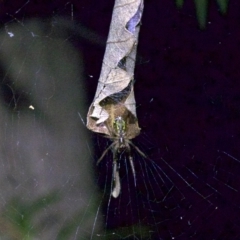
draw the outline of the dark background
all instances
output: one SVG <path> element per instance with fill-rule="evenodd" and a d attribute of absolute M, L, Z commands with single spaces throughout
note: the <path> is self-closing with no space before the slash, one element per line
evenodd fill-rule
<path fill-rule="evenodd" d="M 152 221 L 145 224 L 154 227 L 152 239 L 171 239 L 171 236 L 179 236 L 175 239 L 240 239 L 240 192 L 239 174 L 240 170 L 240 152 L 239 148 L 240 138 L 240 75 L 239 58 L 240 38 L 239 30 L 240 16 L 240 2 L 231 0 L 226 17 L 221 15 L 214 0 L 210 2 L 206 30 L 199 30 L 193 1 L 187 0 L 182 9 L 178 10 L 173 1 L 166 0 L 158 1 L 145 1 L 145 6 L 140 33 L 137 64 L 135 74 L 136 83 L 135 90 L 137 105 L 137 112 L 142 133 L 135 142 L 169 176 L 176 189 L 180 189 L 183 197 L 179 196 L 179 191 L 171 191 L 174 207 L 170 208 L 162 201 L 162 193 L 155 192 L 156 201 L 150 203 Z M 71 35 L 68 40 L 73 42 L 83 53 L 84 57 L 87 90 L 90 104 L 94 96 L 100 71 L 113 5 L 113 1 L 30 1 L 25 5 L 25 1 L 3 1 L 0 6 L 0 19 L 3 27 L 9 22 L 18 20 L 20 25 L 29 18 L 40 17 L 44 19 L 63 16 L 76 22 L 76 28 L 81 24 L 95 32 L 101 37 L 97 44 L 76 35 Z M 107 226 L 113 228 L 128 226 L 136 222 L 134 212 L 132 213 L 133 219 L 129 222 L 120 218 L 116 221 L 110 209 Z M 96 142 L 97 157 L 102 151 Z M 149 213 L 142 212 L 142 222 Z M 156 183 L 153 176 L 150 180 L 153 187 Z M 121 201 L 117 206 L 124 205 L 124 194 Z M 192 184 L 191 188 L 185 181 Z M 179 220 L 182 215 L 185 220 Z M 167 205 L 171 205 L 170 198 Z"/>

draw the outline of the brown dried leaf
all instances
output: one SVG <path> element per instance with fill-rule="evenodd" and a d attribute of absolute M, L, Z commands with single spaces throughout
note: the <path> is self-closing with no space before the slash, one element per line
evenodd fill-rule
<path fill-rule="evenodd" d="M 87 118 L 87 127 L 92 131 L 105 134 L 110 135 L 109 127 L 117 116 L 122 116 L 126 121 L 129 124 L 127 134 L 130 139 L 136 137 L 140 132 L 138 125 L 133 87 L 133 81 L 136 53 L 137 42 L 139 31 L 139 24 L 141 19 L 143 8 L 143 0 L 137 0 L 133 1 L 127 0 L 116 0 L 115 4 L 105 53 L 101 72 L 95 96 L 93 102 L 90 107 Z"/>

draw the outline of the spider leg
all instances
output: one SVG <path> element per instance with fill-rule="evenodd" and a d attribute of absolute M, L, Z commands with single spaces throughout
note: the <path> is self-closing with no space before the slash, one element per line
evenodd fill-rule
<path fill-rule="evenodd" d="M 112 194 L 113 197 L 116 198 L 119 196 L 121 188 L 119 173 L 117 166 L 117 152 L 114 148 L 113 153 L 113 177 L 114 187 L 111 194 Z"/>
<path fill-rule="evenodd" d="M 132 154 L 131 151 L 129 144 L 128 143 L 127 148 L 128 156 L 132 171 L 132 172 L 134 179 L 134 184 L 136 188 L 136 174 L 134 165 L 133 160 Z"/>
<path fill-rule="evenodd" d="M 130 141 L 127 142 L 139 153 L 142 157 L 147 158 L 147 156 L 136 146 Z"/>
<path fill-rule="evenodd" d="M 100 163 L 106 154 L 110 149 L 112 147 L 116 144 L 113 142 L 114 143 L 110 144 L 109 148 L 108 146 L 106 150 L 105 149 L 101 156 L 98 160 L 96 164 L 97 165 Z"/>

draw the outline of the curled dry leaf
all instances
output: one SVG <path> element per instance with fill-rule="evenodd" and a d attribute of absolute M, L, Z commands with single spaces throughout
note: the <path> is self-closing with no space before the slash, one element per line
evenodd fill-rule
<path fill-rule="evenodd" d="M 91 131 L 111 136 L 111 127 L 112 127 L 116 117 L 121 116 L 126 122 L 127 127 L 126 132 L 128 139 L 132 139 L 138 135 L 140 131 L 136 114 L 136 108 L 133 85 L 134 83 L 134 71 L 136 55 L 136 50 L 140 25 L 140 22 L 143 10 L 143 0 L 116 0 L 113 12 L 108 39 L 100 76 L 95 96 L 88 113 L 87 120 L 87 126 Z"/>

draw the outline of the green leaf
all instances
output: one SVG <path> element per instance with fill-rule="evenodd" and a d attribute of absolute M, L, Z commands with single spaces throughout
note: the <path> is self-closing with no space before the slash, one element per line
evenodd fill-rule
<path fill-rule="evenodd" d="M 199 25 L 200 28 L 203 29 L 206 27 L 207 16 L 208 8 L 208 0 L 194 0 L 195 3 L 196 13 Z M 219 7 L 220 11 L 222 14 L 226 14 L 228 7 L 229 0 L 216 0 L 217 3 Z M 184 4 L 184 0 L 175 0 L 175 1 L 177 8 L 182 8 L 183 4 Z"/>
<path fill-rule="evenodd" d="M 207 14 L 208 8 L 208 0 L 195 0 L 195 4 L 197 17 L 199 23 L 199 27 L 202 29 L 204 29 L 206 25 Z"/>
<path fill-rule="evenodd" d="M 44 196 L 42 196 L 37 199 L 33 201 L 27 206 L 29 214 L 29 215 L 31 218 L 35 216 L 39 211 L 43 210 L 48 206 L 55 203 L 59 202 L 61 199 L 60 195 L 57 192 L 53 191 L 48 194 Z"/>
<path fill-rule="evenodd" d="M 216 0 L 218 5 L 219 5 L 220 11 L 222 14 L 226 14 L 228 6 L 228 0 Z"/>
<path fill-rule="evenodd" d="M 37 226 L 34 225 L 34 218 L 37 218 L 37 214 L 41 211 L 44 211 L 45 208 L 50 205 L 56 203 L 61 199 L 58 193 L 53 191 L 46 195 L 42 196 L 37 199 L 30 202 L 24 201 L 19 197 L 13 197 L 8 203 L 5 208 L 5 210 L 0 217 L 4 219 L 5 223 L 11 228 L 11 233 L 5 232 L 6 235 L 12 234 L 12 232 L 16 232 L 18 235 L 18 239 L 33 239 L 33 237 L 37 232 Z M 23 237 L 20 236 L 27 236 Z M 1 235 L 0 238 L 1 240 Z"/>
<path fill-rule="evenodd" d="M 128 237 L 132 235 L 133 228 L 134 230 L 134 239 L 150 239 L 149 236 L 150 238 L 151 229 L 147 226 L 141 225 L 143 226 L 135 225 L 130 225 L 132 226 L 124 227 L 120 227 L 116 229 L 112 229 L 106 232 L 105 233 L 104 240 L 109 240 L 128 239 L 132 239 Z"/>
<path fill-rule="evenodd" d="M 182 8 L 184 1 L 185 0 L 175 0 L 176 2 L 176 4 L 178 8 Z"/>

